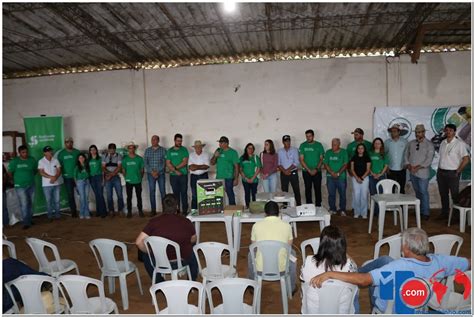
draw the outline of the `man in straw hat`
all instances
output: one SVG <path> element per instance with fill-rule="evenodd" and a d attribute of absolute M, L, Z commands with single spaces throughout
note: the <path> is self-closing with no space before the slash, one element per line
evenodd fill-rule
<path fill-rule="evenodd" d="M 405 194 L 406 173 L 406 169 L 404 167 L 404 154 L 407 144 L 407 140 L 400 135 L 401 129 L 399 124 L 395 123 L 390 128 L 389 126 L 388 131 L 392 137 L 384 142 L 385 152 L 388 158 L 389 162 L 389 169 L 387 174 L 388 178 L 393 180 L 399 183 L 400 187 L 400 193 Z"/>
<path fill-rule="evenodd" d="M 432 143 L 425 138 L 425 128 L 423 124 L 418 124 L 415 128 L 416 139 L 409 142 L 406 149 L 404 157 L 404 163 L 405 167 L 409 172 L 411 182 L 417 198 L 420 200 L 421 206 L 421 213 L 425 221 L 429 219 L 430 211 L 428 186 L 430 177 L 430 167 L 434 157 L 434 147 Z"/>
<path fill-rule="evenodd" d="M 137 204 L 139 215 L 140 217 L 144 217 L 142 203 L 142 188 L 141 184 L 144 173 L 144 161 L 142 157 L 136 154 L 136 150 L 138 146 L 132 141 L 127 144 L 126 147 L 128 151 L 128 155 L 123 158 L 122 163 L 122 170 L 125 180 L 126 184 L 127 202 L 127 218 L 132 218 L 132 203 L 133 189 L 135 189 L 135 193 L 137 198 Z"/>
<path fill-rule="evenodd" d="M 202 144 L 201 140 L 196 140 L 193 145 L 194 151 L 189 155 L 189 159 L 188 163 L 191 176 L 190 185 L 191 183 L 192 196 L 191 209 L 197 209 L 197 181 L 201 179 L 208 179 L 208 172 L 210 164 L 210 156 L 207 152 L 203 152 L 203 147 L 207 146 L 203 142 Z"/>

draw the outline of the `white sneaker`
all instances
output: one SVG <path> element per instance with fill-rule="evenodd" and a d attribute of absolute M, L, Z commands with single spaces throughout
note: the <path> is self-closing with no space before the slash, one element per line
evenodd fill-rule
<path fill-rule="evenodd" d="M 87 219 L 91 219 L 91 217 L 89 216 L 84 217 Z"/>
<path fill-rule="evenodd" d="M 78 218 L 83 219 L 84 219 L 84 216 L 81 216 Z"/>
<path fill-rule="evenodd" d="M 329 213 L 333 215 L 336 215 L 338 213 L 336 211 L 332 210 L 330 210 Z"/>
<path fill-rule="evenodd" d="M 346 213 L 343 211 L 341 211 L 340 215 L 342 216 L 346 216 Z"/>
<path fill-rule="evenodd" d="M 363 219 L 367 219 L 367 216 L 362 216 Z"/>
<path fill-rule="evenodd" d="M 358 215 L 354 215 L 354 219 L 355 217 L 356 219 L 360 216 Z"/>

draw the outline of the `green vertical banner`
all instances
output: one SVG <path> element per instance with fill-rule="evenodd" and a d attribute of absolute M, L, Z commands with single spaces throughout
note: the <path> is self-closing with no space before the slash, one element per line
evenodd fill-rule
<path fill-rule="evenodd" d="M 26 139 L 28 146 L 30 155 L 38 161 L 43 158 L 43 148 L 46 146 L 51 146 L 55 153 L 62 149 L 64 136 L 63 123 L 63 117 L 59 116 L 54 116 L 48 117 L 28 117 L 24 118 L 24 123 L 26 135 Z M 42 186 L 41 175 L 37 174 L 35 178 L 35 195 L 33 207 L 34 214 L 40 214 L 47 211 L 45 198 L 43 193 Z M 64 208 L 68 206 L 67 194 L 66 194 L 64 186 L 62 186 L 61 193 L 61 208 Z"/>

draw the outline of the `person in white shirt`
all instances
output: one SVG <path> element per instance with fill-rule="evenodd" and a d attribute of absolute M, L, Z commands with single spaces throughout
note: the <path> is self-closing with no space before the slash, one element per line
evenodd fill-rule
<path fill-rule="evenodd" d="M 337 226 L 331 225 L 324 228 L 321 233 L 318 251 L 315 255 L 306 257 L 302 266 L 300 278 L 304 289 L 302 301 L 302 313 L 307 314 L 319 314 L 319 290 L 309 285 L 312 278 L 327 271 L 348 272 L 357 272 L 357 266 L 355 262 L 347 253 L 347 244 L 344 233 Z M 359 312 L 358 296 L 354 299 L 354 303 L 350 302 L 352 297 L 350 291 L 347 289 L 340 299 L 341 313 L 350 314 L 350 309 L 354 304 L 355 314 Z"/>
<path fill-rule="evenodd" d="M 52 222 L 53 218 L 58 219 L 60 218 L 60 192 L 61 184 L 63 184 L 63 179 L 61 175 L 61 166 L 58 160 L 53 157 L 53 149 L 49 146 L 45 146 L 43 149 L 44 156 L 38 163 L 38 168 L 39 172 L 42 177 L 42 186 L 46 201 L 47 205 L 47 210 L 49 221 Z"/>
<path fill-rule="evenodd" d="M 446 137 L 441 143 L 439 151 L 439 164 L 437 174 L 437 179 L 438 187 L 441 198 L 442 207 L 440 219 L 447 219 L 450 207 L 449 192 L 455 204 L 457 201 L 459 190 L 459 182 L 461 173 L 470 160 L 466 145 L 463 141 L 456 137 L 456 126 L 453 124 L 447 124 L 444 130 Z"/>
<path fill-rule="evenodd" d="M 208 179 L 208 172 L 210 164 L 210 156 L 207 152 L 203 152 L 203 148 L 206 144 L 203 143 L 199 140 L 195 140 L 193 147 L 195 151 L 190 154 L 189 157 L 188 163 L 191 176 L 191 186 L 192 196 L 191 209 L 197 209 L 197 181 L 201 179 Z"/>

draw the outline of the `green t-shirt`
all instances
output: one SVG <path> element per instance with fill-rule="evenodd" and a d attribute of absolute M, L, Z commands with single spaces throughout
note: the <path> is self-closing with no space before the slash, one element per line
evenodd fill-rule
<path fill-rule="evenodd" d="M 14 187 L 19 188 L 23 188 L 28 187 L 34 183 L 34 177 L 37 171 L 38 165 L 37 161 L 31 157 L 27 157 L 26 161 L 19 157 L 15 157 L 8 165 L 8 171 L 13 173 Z"/>
<path fill-rule="evenodd" d="M 250 178 L 254 176 L 257 168 L 261 168 L 262 166 L 261 161 L 259 157 L 255 155 L 249 157 L 249 160 L 243 160 L 243 155 L 240 159 L 240 165 L 242 168 L 243 173 L 245 177 Z M 258 177 L 256 177 L 253 182 L 254 183 L 258 183 Z"/>
<path fill-rule="evenodd" d="M 99 157 L 95 158 L 97 159 L 92 159 L 92 157 L 89 161 L 90 173 L 90 176 L 102 175 L 102 159 Z"/>
<path fill-rule="evenodd" d="M 379 174 L 384 169 L 385 165 L 388 165 L 388 158 L 386 154 L 382 159 L 380 153 L 378 153 L 371 151 L 369 154 L 371 161 L 371 171 L 376 174 Z"/>
<path fill-rule="evenodd" d="M 62 176 L 65 178 L 74 178 L 74 175 L 77 159 L 80 153 L 80 151 L 76 149 L 74 149 L 70 152 L 65 149 L 62 149 L 58 155 L 58 161 L 60 162 L 61 166 Z"/>
<path fill-rule="evenodd" d="M 75 167 L 74 176 L 75 180 L 84 180 L 89 178 L 89 173 L 86 168 L 83 168 L 81 171 L 78 166 Z"/>
<path fill-rule="evenodd" d="M 170 160 L 170 161 L 173 166 L 177 166 L 182 163 L 183 159 L 189 157 L 189 153 L 187 149 L 183 146 L 182 146 L 177 149 L 173 147 L 171 147 L 166 153 L 166 160 Z M 184 176 L 188 173 L 187 169 L 187 165 L 179 169 L 179 170 Z M 176 173 L 171 171 L 170 175 L 176 175 Z"/>
<path fill-rule="evenodd" d="M 225 152 L 223 149 L 219 148 L 220 155 L 217 159 L 216 168 L 217 172 L 216 173 L 216 179 L 234 179 L 234 164 L 239 164 L 239 159 L 238 154 L 234 149 L 228 148 Z"/>
<path fill-rule="evenodd" d="M 324 163 L 329 166 L 332 171 L 335 172 L 339 171 L 344 165 L 348 163 L 348 157 L 346 149 L 340 148 L 339 152 L 335 153 L 332 149 L 327 150 L 324 157 Z M 343 180 L 347 179 L 346 178 L 346 170 L 345 170 L 340 174 L 338 179 Z M 330 172 L 326 173 L 327 177 L 332 177 L 330 173 L 328 173 Z"/>
<path fill-rule="evenodd" d="M 138 155 L 137 155 L 133 158 L 128 157 L 130 156 L 125 156 L 122 160 L 122 166 L 125 171 L 125 180 L 127 183 L 134 184 L 140 184 L 142 181 L 142 177 L 141 170 L 144 169 L 144 161 L 142 157 Z"/>
<path fill-rule="evenodd" d="M 304 157 L 304 161 L 309 169 L 315 169 L 318 165 L 322 156 L 324 156 L 324 149 L 321 143 L 316 141 L 312 143 L 305 142 L 300 145 L 299 150 L 300 156 L 302 155 Z"/>
<path fill-rule="evenodd" d="M 356 149 L 356 148 L 359 143 L 355 141 L 352 142 L 347 145 L 347 150 L 349 161 L 354 156 Z M 367 152 L 371 151 L 372 145 L 369 141 L 365 140 L 364 139 L 362 143 L 365 145 Z"/>

